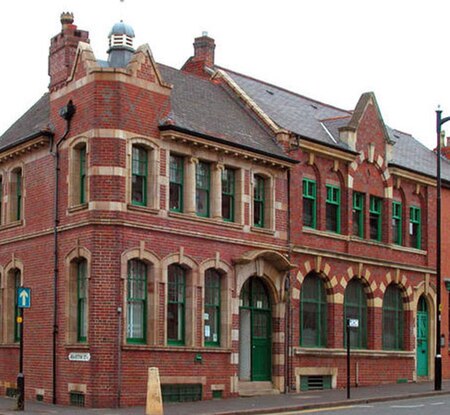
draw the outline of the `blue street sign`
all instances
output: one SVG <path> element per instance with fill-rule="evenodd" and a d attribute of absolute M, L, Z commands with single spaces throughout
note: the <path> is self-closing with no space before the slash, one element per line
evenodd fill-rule
<path fill-rule="evenodd" d="M 30 308 L 31 306 L 31 288 L 23 287 L 19 287 L 17 290 L 17 306 L 20 308 Z"/>

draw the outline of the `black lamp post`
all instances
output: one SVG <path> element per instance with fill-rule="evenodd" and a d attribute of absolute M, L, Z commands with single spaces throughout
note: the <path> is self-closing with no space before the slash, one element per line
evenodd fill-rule
<path fill-rule="evenodd" d="M 442 390 L 442 367 L 441 344 L 441 128 L 443 124 L 450 120 L 450 117 L 442 118 L 442 110 L 438 109 L 436 113 L 437 151 L 437 217 L 436 219 L 437 225 L 436 268 L 436 343 L 435 366 L 435 381 L 434 390 Z"/>

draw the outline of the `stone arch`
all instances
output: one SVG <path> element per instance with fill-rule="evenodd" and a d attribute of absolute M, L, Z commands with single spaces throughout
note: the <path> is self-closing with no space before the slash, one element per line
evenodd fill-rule
<path fill-rule="evenodd" d="M 15 294 L 15 288 L 13 284 L 15 270 L 18 270 L 20 274 L 20 286 L 23 286 L 24 282 L 24 263 L 13 255 L 12 258 L 3 269 L 2 288 L 2 315 L 0 315 L 2 319 L 1 323 L 4 343 L 14 343 L 14 330 L 15 323 L 14 318 L 15 306 L 14 302 Z"/>

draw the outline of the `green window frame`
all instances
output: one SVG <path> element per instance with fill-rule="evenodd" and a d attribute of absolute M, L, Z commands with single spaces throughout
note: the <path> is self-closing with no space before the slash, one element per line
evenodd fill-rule
<path fill-rule="evenodd" d="M 332 232 L 337 233 L 341 233 L 341 200 L 340 189 L 338 186 L 330 185 L 326 185 L 326 230 Z"/>
<path fill-rule="evenodd" d="M 302 183 L 303 185 L 303 226 L 315 229 L 317 225 L 317 216 L 316 212 L 317 206 L 317 194 L 316 181 L 310 179 L 304 178 Z"/>
<path fill-rule="evenodd" d="M 224 221 L 231 222 L 235 221 L 235 170 L 225 167 L 222 171 L 221 177 L 222 191 L 222 217 Z"/>
<path fill-rule="evenodd" d="M 210 164 L 206 162 L 199 161 L 196 166 L 196 215 L 203 217 L 209 217 L 210 213 Z"/>
<path fill-rule="evenodd" d="M 358 319 L 359 323 L 359 327 L 356 329 L 350 329 L 350 344 L 351 348 L 360 349 L 367 349 L 367 323 L 368 319 L 367 312 L 367 299 L 362 282 L 358 278 L 353 278 L 348 284 L 345 291 L 344 302 L 344 347 L 347 347 L 347 337 L 345 332 L 346 330 L 347 319 Z"/>
<path fill-rule="evenodd" d="M 170 162 L 169 173 L 170 177 L 169 192 L 169 210 L 175 212 L 183 212 L 183 202 L 184 180 L 184 159 L 183 157 L 171 154 L 170 157 Z"/>
<path fill-rule="evenodd" d="M 86 203 L 86 146 L 84 146 L 79 149 L 79 178 L 80 198 L 79 203 L 82 204 Z"/>
<path fill-rule="evenodd" d="M 22 218 L 22 172 L 23 171 L 19 170 L 15 172 L 16 176 L 16 220 L 21 220 Z"/>
<path fill-rule="evenodd" d="M 17 322 L 20 315 L 20 310 L 18 304 L 18 290 L 21 286 L 21 275 L 20 270 L 16 269 L 15 268 L 13 275 L 14 297 L 14 305 L 13 303 L 14 309 L 14 342 L 20 342 L 21 338 L 20 328 L 21 324 Z"/>
<path fill-rule="evenodd" d="M 300 304 L 300 345 L 304 347 L 327 347 L 327 302 L 325 284 L 318 274 L 307 275 L 301 287 Z"/>
<path fill-rule="evenodd" d="M 169 345 L 185 345 L 185 323 L 186 289 L 186 272 L 180 265 L 173 264 L 168 267 L 168 291 L 167 314 L 167 341 Z"/>
<path fill-rule="evenodd" d="M 364 239 L 364 204 L 365 194 L 358 192 L 353 192 L 353 208 L 352 212 L 353 228 L 353 235 Z"/>
<path fill-rule="evenodd" d="M 399 202 L 393 201 L 392 206 L 392 233 L 393 243 L 398 245 L 402 245 L 402 233 L 403 229 L 402 228 L 403 224 L 402 215 L 402 204 Z"/>
<path fill-rule="evenodd" d="M 265 227 L 265 187 L 266 179 L 259 175 L 254 175 L 253 198 L 253 226 L 261 228 Z"/>
<path fill-rule="evenodd" d="M 144 147 L 136 145 L 132 145 L 132 169 L 131 204 L 139 206 L 147 206 L 147 190 L 148 168 L 148 151 Z"/>
<path fill-rule="evenodd" d="M 370 196 L 369 216 L 370 234 L 370 239 L 376 241 L 382 241 L 382 205 L 383 199 L 374 196 Z"/>
<path fill-rule="evenodd" d="M 142 260 L 133 259 L 128 262 L 127 293 L 127 343 L 146 344 L 147 308 L 147 266 Z"/>
<path fill-rule="evenodd" d="M 87 338 L 88 298 L 88 289 L 87 266 L 87 261 L 84 259 L 77 263 L 77 342 L 86 342 Z"/>
<path fill-rule="evenodd" d="M 404 313 L 402 291 L 396 284 L 390 284 L 385 291 L 383 302 L 383 349 L 388 350 L 403 350 L 404 344 L 403 340 L 404 328 Z"/>
<path fill-rule="evenodd" d="M 216 347 L 220 346 L 220 333 L 221 311 L 221 275 L 216 269 L 208 269 L 205 274 L 204 321 L 204 338 L 205 346 L 211 346 Z"/>
<path fill-rule="evenodd" d="M 421 208 L 414 206 L 410 206 L 410 225 L 409 229 L 410 237 L 410 246 L 417 249 L 421 249 L 422 244 L 421 243 L 421 238 L 422 234 L 421 229 Z"/>

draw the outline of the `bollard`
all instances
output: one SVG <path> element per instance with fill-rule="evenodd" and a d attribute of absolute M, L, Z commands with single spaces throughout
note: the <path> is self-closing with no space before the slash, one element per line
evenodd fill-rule
<path fill-rule="evenodd" d="M 163 411 L 161 391 L 159 375 L 159 371 L 157 367 L 148 368 L 147 400 L 146 405 L 146 415 L 163 415 Z"/>

